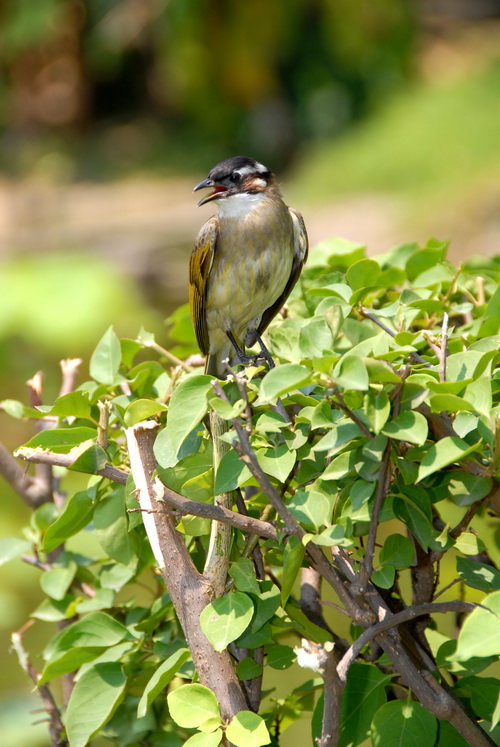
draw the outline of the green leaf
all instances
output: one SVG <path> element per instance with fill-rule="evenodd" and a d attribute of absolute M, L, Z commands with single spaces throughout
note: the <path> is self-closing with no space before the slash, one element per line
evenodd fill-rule
<path fill-rule="evenodd" d="M 362 259 L 349 267 L 346 273 L 346 280 L 353 291 L 375 285 L 380 274 L 380 265 L 375 260 L 369 259 Z"/>
<path fill-rule="evenodd" d="M 172 679 L 182 664 L 190 658 L 190 651 L 180 642 L 174 642 L 167 647 L 173 652 L 169 655 L 167 654 L 165 659 L 156 670 L 148 682 L 145 688 L 142 696 L 138 704 L 137 713 L 138 718 L 145 716 L 148 708 L 154 700 Z"/>
<path fill-rule="evenodd" d="M 273 669 L 282 670 L 289 668 L 293 664 L 297 657 L 294 651 L 290 646 L 282 645 L 276 645 L 271 648 L 268 655 L 267 662 Z"/>
<path fill-rule="evenodd" d="M 216 474 L 214 489 L 215 496 L 222 493 L 229 492 L 239 487 L 252 476 L 248 468 L 232 448 L 230 451 L 223 455 Z"/>
<path fill-rule="evenodd" d="M 8 537 L 0 539 L 0 565 L 1 565 L 29 551 L 32 546 L 30 542 L 16 537 Z"/>
<path fill-rule="evenodd" d="M 226 736 L 228 741 L 238 747 L 260 747 L 270 743 L 271 739 L 264 720 L 257 714 L 250 711 L 239 711 L 230 722 L 226 730 Z"/>
<path fill-rule="evenodd" d="M 321 476 L 321 480 L 339 480 L 348 475 L 353 469 L 359 458 L 357 449 L 352 451 L 344 452 L 332 460 Z"/>
<path fill-rule="evenodd" d="M 128 533 L 128 520 L 126 511 L 125 490 L 123 486 L 119 486 L 111 493 L 100 501 L 97 505 L 94 512 L 94 524 L 97 540 L 106 554 L 111 558 L 127 566 L 135 554 L 134 535 Z"/>
<path fill-rule="evenodd" d="M 323 318 L 313 318 L 310 322 L 306 323 L 300 330 L 299 337 L 299 346 L 301 354 L 305 358 L 320 358 L 323 353 L 332 349 L 333 339 L 331 330 Z"/>
<path fill-rule="evenodd" d="M 75 576 L 77 569 L 76 563 L 72 562 L 66 567 L 55 567 L 43 573 L 40 579 L 40 584 L 43 591 L 52 598 L 58 600 L 62 600 L 65 596 Z"/>
<path fill-rule="evenodd" d="M 465 677 L 458 681 L 455 691 L 459 697 L 465 697 L 470 698 L 471 703 L 474 714 L 480 718 L 490 722 L 500 697 L 500 688 L 498 679 L 491 677 L 485 677 L 471 676 Z"/>
<path fill-rule="evenodd" d="M 91 668 L 79 679 L 74 688 L 68 705 L 65 722 L 69 741 L 72 747 L 85 747 L 93 735 L 97 733 L 110 718 L 124 697 L 126 684 L 126 677 L 119 663 L 112 662 L 97 664 Z"/>
<path fill-rule="evenodd" d="M 205 375 L 193 375 L 183 380 L 179 386 L 175 388 L 170 401 L 167 423 L 167 433 L 175 454 L 177 454 L 180 446 L 184 440 L 205 415 L 208 409 L 207 398 L 208 392 L 212 390 L 212 377 Z"/>
<path fill-rule="evenodd" d="M 372 390 L 371 389 L 365 397 L 365 412 L 370 426 L 373 432 L 377 435 L 383 428 L 390 414 L 390 402 L 387 393 L 384 391 L 377 393 Z"/>
<path fill-rule="evenodd" d="M 433 527 L 431 521 L 429 496 L 424 492 L 420 494 L 413 490 L 411 494 L 400 494 L 400 496 L 395 498 L 393 505 L 395 515 L 408 526 L 409 529 L 419 542 L 423 549 L 427 551 L 433 535 Z M 412 489 L 408 486 L 405 491 L 409 491 Z"/>
<path fill-rule="evenodd" d="M 352 390 L 366 391 L 369 387 L 369 380 L 367 370 L 362 358 L 350 354 L 343 356 L 335 367 L 333 373 L 333 377 L 336 383 L 345 389 Z"/>
<path fill-rule="evenodd" d="M 94 660 L 103 652 L 103 648 L 83 648 L 75 647 L 55 658 L 48 661 L 42 672 L 42 676 L 38 681 L 38 686 L 66 673 L 71 672 L 76 672 L 83 665 Z"/>
<path fill-rule="evenodd" d="M 500 655 L 500 591 L 495 591 L 480 602 L 484 607 L 477 608 L 466 618 L 458 637 L 456 653 L 449 658 L 454 661 L 466 661 L 473 657 L 483 658 Z"/>
<path fill-rule="evenodd" d="M 203 685 L 197 684 L 187 684 L 174 690 L 167 695 L 167 702 L 171 717 L 179 726 L 187 728 L 197 728 L 210 719 L 216 717 L 220 717 L 220 712 L 216 697 L 212 691 Z"/>
<path fill-rule="evenodd" d="M 290 536 L 285 546 L 283 561 L 283 573 L 281 595 L 281 606 L 285 607 L 302 564 L 305 552 L 305 549 L 301 542 L 294 536 Z"/>
<path fill-rule="evenodd" d="M 110 326 L 99 342 L 90 359 L 90 374 L 93 379 L 98 382 L 109 386 L 115 383 L 121 360 L 121 348 L 119 340 L 112 326 Z"/>
<path fill-rule="evenodd" d="M 73 449 L 69 452 L 75 459 L 68 468 L 74 471 L 92 474 L 96 474 L 106 466 L 107 458 L 105 451 L 99 444 L 91 444 L 88 446 L 81 444 L 80 446 Z"/>
<path fill-rule="evenodd" d="M 50 552 L 69 538 L 73 536 L 86 527 L 90 522 L 92 518 L 93 504 L 96 492 L 95 487 L 82 491 L 78 492 L 69 497 L 63 511 L 53 524 L 49 525 L 44 535 L 42 549 L 45 552 Z"/>
<path fill-rule="evenodd" d="M 424 479 L 424 478 L 449 465 L 458 462 L 479 448 L 478 443 L 471 446 L 461 439 L 457 437 L 452 437 L 448 436 L 441 439 L 436 443 L 432 445 L 422 458 L 417 477 L 417 483 Z"/>
<path fill-rule="evenodd" d="M 218 747 L 221 743 L 223 736 L 223 732 L 220 728 L 210 733 L 197 733 L 192 736 L 183 743 L 183 747 Z M 171 742 L 165 742 L 166 747 L 170 747 Z M 177 743 L 172 743 L 172 747 L 177 747 Z M 161 743 L 159 742 L 157 747 L 161 747 Z"/>
<path fill-rule="evenodd" d="M 391 565 L 388 564 L 381 567 L 380 569 L 373 572 L 370 577 L 374 584 L 381 588 L 387 589 L 391 588 L 394 583 L 395 575 L 395 568 Z"/>
<path fill-rule="evenodd" d="M 230 565 L 229 574 L 233 579 L 236 587 L 239 591 L 251 593 L 258 596 L 260 593 L 260 589 L 256 577 L 253 561 L 248 558 L 241 557 Z"/>
<path fill-rule="evenodd" d="M 125 426 L 130 427 L 159 413 L 167 410 L 166 406 L 153 400 L 147 399 L 139 399 L 132 402 L 127 408 L 124 415 Z"/>
<path fill-rule="evenodd" d="M 435 394 L 430 396 L 431 411 L 435 413 L 446 412 L 473 411 L 475 410 L 474 405 L 467 401 L 463 397 L 453 394 Z"/>
<path fill-rule="evenodd" d="M 459 506 L 467 506 L 480 500 L 490 493 L 493 486 L 492 478 L 473 475 L 468 474 L 464 472 L 453 472 L 449 484 L 449 494 L 454 503 Z"/>
<path fill-rule="evenodd" d="M 275 478 L 281 482 L 284 482 L 295 465 L 296 457 L 296 452 L 289 449 L 286 443 L 269 449 L 256 451 L 256 455 L 260 466 L 267 474 Z"/>
<path fill-rule="evenodd" d="M 426 419 L 421 413 L 410 410 L 405 410 L 397 417 L 389 422 L 382 428 L 382 432 L 389 437 L 418 445 L 424 444 L 427 438 L 428 432 L 428 427 Z"/>
<path fill-rule="evenodd" d="M 361 435 L 361 429 L 354 423 L 346 422 L 336 425 L 313 446 L 313 451 L 329 451 L 332 456 L 341 450 L 346 444 L 351 442 Z"/>
<path fill-rule="evenodd" d="M 216 651 L 223 651 L 227 645 L 241 636 L 251 622 L 254 610 L 254 606 L 250 597 L 246 593 L 230 591 L 226 596 L 218 598 L 204 608 L 200 616 L 200 624 L 204 633 Z"/>
<path fill-rule="evenodd" d="M 237 674 L 239 679 L 243 681 L 247 681 L 254 678 L 258 677 L 262 674 L 263 670 L 262 666 L 256 662 L 254 658 L 250 657 L 244 657 L 239 663 L 237 667 Z"/>
<path fill-rule="evenodd" d="M 476 555 L 485 550 L 484 544 L 480 538 L 471 532 L 463 532 L 458 538 L 455 543 L 455 548 L 466 555 Z"/>
<path fill-rule="evenodd" d="M 57 398 L 53 406 L 47 412 L 54 416 L 64 417 L 91 418 L 91 409 L 88 396 L 86 393 L 79 391 L 73 391 Z"/>
<path fill-rule="evenodd" d="M 280 604 L 280 591 L 277 586 L 270 581 L 263 581 L 259 583 L 261 590 L 259 596 L 254 599 L 254 603 L 255 611 L 251 626 L 251 631 L 255 632 L 261 629 L 266 622 L 271 619 L 277 610 Z"/>
<path fill-rule="evenodd" d="M 456 562 L 458 575 L 462 578 L 467 585 L 473 588 L 488 592 L 492 590 L 500 590 L 500 571 L 488 564 L 478 562 L 468 558 L 463 558 L 457 555 Z"/>
<path fill-rule="evenodd" d="M 405 701 L 397 700 L 382 705 L 374 715 L 371 734 L 373 747 L 416 747 L 420 747 L 424 744 L 434 745 L 437 734 L 437 719 L 419 703 L 409 700 Z"/>
<path fill-rule="evenodd" d="M 78 620 L 70 626 L 62 630 L 49 644 L 47 648 L 51 658 L 74 647 L 110 647 L 126 638 L 131 639 L 131 635 L 126 627 L 110 616 L 102 612 L 93 612 Z"/>
<path fill-rule="evenodd" d="M 295 518 L 307 527 L 312 529 L 317 530 L 331 519 L 333 499 L 322 492 L 311 487 L 306 490 L 297 490 L 287 505 Z"/>
<path fill-rule="evenodd" d="M 97 438 L 97 428 L 82 426 L 78 427 L 59 429 L 51 429 L 43 430 L 27 442 L 23 448 L 37 448 L 48 449 L 58 453 L 68 453 L 76 446 L 82 443 Z"/>
<path fill-rule="evenodd" d="M 392 534 L 387 537 L 381 550 L 379 556 L 380 563 L 384 564 L 388 563 L 398 570 L 409 567 L 413 561 L 415 552 L 413 544 L 409 538 L 399 534 Z"/>
<path fill-rule="evenodd" d="M 304 385 L 310 381 L 311 375 L 311 371 L 303 366 L 291 363 L 273 368 L 266 374 L 262 380 L 259 395 L 259 402 L 264 403 L 274 401 L 285 393 L 290 392 Z"/>

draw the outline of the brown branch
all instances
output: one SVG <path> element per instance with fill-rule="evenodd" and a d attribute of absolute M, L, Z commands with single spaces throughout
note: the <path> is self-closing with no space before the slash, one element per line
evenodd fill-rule
<path fill-rule="evenodd" d="M 365 307 L 362 306 L 357 309 L 362 316 L 371 320 L 378 326 L 393 338 L 396 338 L 396 333 L 388 327 L 372 313 L 368 311 Z M 410 357 L 414 359 L 415 361 L 424 365 L 427 367 L 431 367 L 431 364 L 423 358 L 416 352 L 410 352 Z"/>
<path fill-rule="evenodd" d="M 62 373 L 62 381 L 59 393 L 59 397 L 72 392 L 75 388 L 77 375 L 79 368 L 82 363 L 82 359 L 78 358 L 71 359 L 64 359 L 60 361 L 60 365 Z"/>
<path fill-rule="evenodd" d="M 52 498 L 51 491 L 47 489 L 46 482 L 30 476 L 20 466 L 10 452 L 0 443 L 0 473 L 22 499 L 25 504 L 32 508 L 36 508 L 44 503 L 51 501 Z"/>
<path fill-rule="evenodd" d="M 383 499 L 387 495 L 391 470 L 390 454 L 391 452 L 391 440 L 389 439 L 385 448 L 378 476 L 376 490 L 371 513 L 369 533 L 367 541 L 364 560 L 359 574 L 361 586 L 365 586 L 373 571 L 373 562 L 378 525 Z"/>
<path fill-rule="evenodd" d="M 252 474 L 276 511 L 284 521 L 287 531 L 298 537 L 301 541 L 306 533 L 300 524 L 294 517 L 279 495 L 258 463 L 256 456 L 250 444 L 248 431 L 242 426 L 237 417 L 232 420 L 239 440 L 233 440 L 233 447 Z M 318 571 L 333 588 L 353 619 L 361 624 L 362 620 L 366 622 L 363 611 L 354 601 L 349 594 L 337 572 L 329 562 L 320 548 L 309 541 L 306 546 L 306 551 L 315 567 Z"/>
<path fill-rule="evenodd" d="M 37 448 L 32 448 L 22 447 L 14 453 L 14 456 L 31 463 L 58 466 L 67 468 L 71 468 L 75 460 L 70 454 L 58 453 Z M 118 483 L 125 485 L 130 473 L 108 464 L 102 469 L 94 473 Z"/>
<path fill-rule="evenodd" d="M 369 439 L 373 439 L 374 437 L 370 430 L 365 425 L 345 403 L 341 394 L 337 387 L 334 387 L 334 396 L 338 399 L 332 400 L 329 396 L 327 399 L 333 407 L 337 407 L 355 423 L 363 434 Z"/>
<path fill-rule="evenodd" d="M 337 672 L 341 681 L 345 683 L 348 670 L 364 646 L 370 642 L 377 636 L 403 623 L 423 615 L 438 613 L 457 612 L 472 612 L 478 605 L 471 603 L 459 601 L 449 601 L 451 602 L 433 603 L 428 603 L 409 607 L 397 613 L 389 615 L 363 632 L 359 638 L 352 644 L 339 663 L 337 667 Z"/>
<path fill-rule="evenodd" d="M 20 665 L 30 678 L 35 685 L 43 703 L 44 709 L 47 713 L 49 717 L 49 732 L 52 747 L 67 747 L 68 741 L 63 735 L 65 731 L 57 705 L 48 685 L 44 684 L 37 686 L 40 675 L 30 661 L 23 644 L 23 634 L 27 626 L 12 634 L 11 639 L 12 645 L 17 655 Z"/>
<path fill-rule="evenodd" d="M 98 433 L 96 441 L 98 445 L 102 447 L 105 451 L 108 445 L 108 434 L 109 418 L 112 408 L 111 401 L 107 400 L 98 400 L 97 404 L 99 411 Z"/>
<path fill-rule="evenodd" d="M 172 518 L 165 512 L 144 513 L 144 524 L 154 554 L 183 630 L 201 683 L 213 691 L 220 705 L 222 717 L 229 720 L 238 712 L 247 709 L 246 699 L 231 662 L 229 651 L 215 652 L 200 627 L 200 614 L 211 601 L 211 589 L 205 578 L 196 570 L 182 536 L 176 529 Z M 153 484 L 153 476 L 157 466 L 153 451 L 158 425 L 153 421 L 145 421 L 125 430 L 132 472 L 141 508 L 150 510 L 156 507 L 163 494 L 163 485 L 157 481 Z"/>
<path fill-rule="evenodd" d="M 201 503 L 197 501 L 190 500 L 176 493 L 163 485 L 163 492 L 161 499 L 171 506 L 175 508 L 183 514 L 197 516 L 214 520 L 227 524 L 248 533 L 270 539 L 277 540 L 277 532 L 273 525 L 268 522 L 238 513 L 217 505 Z"/>

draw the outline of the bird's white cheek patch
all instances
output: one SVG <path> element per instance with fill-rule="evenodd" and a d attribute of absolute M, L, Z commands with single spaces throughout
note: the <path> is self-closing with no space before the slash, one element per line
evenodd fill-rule
<path fill-rule="evenodd" d="M 254 194 L 242 193 L 233 195 L 229 197 L 221 199 L 218 203 L 219 214 L 225 218 L 240 218 L 247 215 L 258 207 L 265 198 L 263 193 Z"/>

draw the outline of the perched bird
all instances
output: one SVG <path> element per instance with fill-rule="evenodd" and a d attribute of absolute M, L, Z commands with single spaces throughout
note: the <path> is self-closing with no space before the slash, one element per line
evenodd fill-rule
<path fill-rule="evenodd" d="M 198 206 L 213 201 L 219 211 L 205 223 L 199 234 L 190 260 L 189 295 L 192 318 L 200 350 L 207 358 L 205 372 L 220 379 L 225 377 L 225 361 L 246 363 L 257 358 L 245 354 L 245 349 L 259 342 L 262 357 L 272 366 L 272 360 L 260 336 L 285 302 L 297 281 L 308 253 L 308 239 L 302 215 L 284 203 L 274 176 L 267 167 L 249 157 L 237 156 L 222 161 L 211 170 L 207 178 L 198 184 L 193 191 L 208 188 L 214 190 L 198 202 Z"/>

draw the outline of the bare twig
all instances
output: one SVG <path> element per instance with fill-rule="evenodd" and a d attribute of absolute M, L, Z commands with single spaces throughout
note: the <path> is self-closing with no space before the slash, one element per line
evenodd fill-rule
<path fill-rule="evenodd" d="M 446 363 L 447 353 L 448 333 L 449 329 L 448 327 L 449 319 L 448 314 L 444 311 L 443 317 L 441 335 L 440 351 L 439 360 L 439 367 L 440 381 L 446 381 Z"/>
<path fill-rule="evenodd" d="M 44 708 L 48 715 L 49 729 L 50 738 L 52 747 L 65 747 L 69 744 L 67 740 L 63 735 L 65 730 L 63 725 L 58 707 L 48 685 L 42 684 L 36 688 L 42 700 Z M 23 644 L 23 634 L 27 626 L 12 634 L 11 639 L 12 645 L 17 655 L 20 665 L 30 678 L 36 687 L 37 686 L 40 675 L 30 661 Z"/>
<path fill-rule="evenodd" d="M 108 445 L 108 432 L 109 418 L 112 407 L 110 400 L 98 400 L 97 404 L 99 411 L 99 419 L 97 440 L 97 444 L 105 450 Z"/>
<path fill-rule="evenodd" d="M 36 448 L 21 447 L 13 455 L 31 463 L 57 466 L 71 468 L 76 459 L 70 453 L 66 454 L 53 452 Z M 129 474 L 130 473 L 108 464 L 102 469 L 95 473 L 120 484 L 126 484 Z"/>
<path fill-rule="evenodd" d="M 248 533 L 270 539 L 277 540 L 277 534 L 276 529 L 269 522 L 240 514 L 219 505 L 206 504 L 190 500 L 163 486 L 163 492 L 161 499 L 184 514 L 189 514 L 221 522 L 229 525 Z"/>
<path fill-rule="evenodd" d="M 434 601 L 438 598 L 450 588 L 458 583 L 462 582 L 464 580 L 460 577 L 457 577 L 450 582 L 441 589 L 434 595 L 433 600 Z"/>
<path fill-rule="evenodd" d="M 337 672 L 341 681 L 345 683 L 347 672 L 350 666 L 354 661 L 364 646 L 371 641 L 378 635 L 395 627 L 403 623 L 423 615 L 438 613 L 457 612 L 472 612 L 478 605 L 471 603 L 459 601 L 449 601 L 451 602 L 434 603 L 430 603 L 412 606 L 394 614 L 388 614 L 385 618 L 364 631 L 361 635 L 352 645 L 340 661 L 337 667 Z"/>
<path fill-rule="evenodd" d="M 334 394 L 337 400 L 332 400 L 329 396 L 327 399 L 333 407 L 337 407 L 349 417 L 358 427 L 363 434 L 369 439 L 373 439 L 374 437 L 370 430 L 365 425 L 345 403 L 341 394 L 337 387 L 334 388 Z"/>
<path fill-rule="evenodd" d="M 365 556 L 360 573 L 360 578 L 361 586 L 365 586 L 373 571 L 373 560 L 375 548 L 376 537 L 381 509 L 383 500 L 386 495 L 388 490 L 391 468 L 390 456 L 391 446 L 391 440 L 389 439 L 384 451 L 377 481 L 377 485 L 371 513 L 369 534 L 366 544 Z"/>
<path fill-rule="evenodd" d="M 73 359 L 64 359 L 60 361 L 60 365 L 62 373 L 62 381 L 59 396 L 62 396 L 71 392 L 74 390 L 76 384 L 76 380 L 79 368 L 83 360 L 79 358 L 75 358 Z"/>
<path fill-rule="evenodd" d="M 164 357 L 176 366 L 180 366 L 184 371 L 190 372 L 194 370 L 194 368 L 183 361 L 166 349 L 161 346 L 153 340 L 146 340 L 138 339 L 138 342 L 148 348 L 152 349 L 160 355 Z"/>
<path fill-rule="evenodd" d="M 359 313 L 364 317 L 369 319 L 372 321 L 383 330 L 393 338 L 396 337 L 396 333 L 388 327 L 372 313 L 368 311 L 365 307 L 362 306 L 358 308 Z M 417 353 L 413 351 L 414 352 L 410 352 L 410 357 L 427 367 L 431 367 L 431 364 L 423 358 Z"/>

